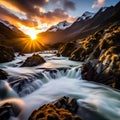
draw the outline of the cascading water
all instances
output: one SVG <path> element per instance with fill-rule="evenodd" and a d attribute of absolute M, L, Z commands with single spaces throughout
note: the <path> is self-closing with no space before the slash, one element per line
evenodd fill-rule
<path fill-rule="evenodd" d="M 22 110 L 18 116 L 17 118 L 11 118 L 11 120 L 15 119 L 22 120 L 27 120 L 29 116 L 33 110 L 37 109 L 44 104 L 48 103 L 61 97 L 66 96 L 72 97 L 76 98 L 79 104 L 79 107 L 78 114 L 84 118 L 84 120 L 120 120 L 120 93 L 106 86 L 88 82 L 84 80 L 81 79 L 80 67 L 81 63 L 71 61 L 66 58 L 62 57 L 57 57 L 53 55 L 55 54 L 42 54 L 42 56 L 46 59 L 46 63 L 38 66 L 29 68 L 27 67 L 20 68 L 18 62 L 19 62 L 27 57 L 31 55 L 27 55 L 23 57 L 18 57 L 12 62 L 1 64 L 0 66 L 10 74 L 10 75 L 7 81 L 0 81 L 0 100 L 1 98 L 0 104 L 10 101 L 17 104 L 15 105 Z M 19 105 L 18 101 L 21 101 L 21 105 Z M 3 95 L 3 93 L 7 93 Z M 17 97 L 19 96 L 20 98 Z"/>

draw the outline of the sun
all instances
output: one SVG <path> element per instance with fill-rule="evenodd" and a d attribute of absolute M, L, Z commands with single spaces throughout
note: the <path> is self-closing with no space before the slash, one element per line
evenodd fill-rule
<path fill-rule="evenodd" d="M 23 25 L 19 23 L 18 26 L 19 24 L 20 28 L 18 28 L 31 38 L 32 41 L 37 39 L 37 34 L 40 33 L 40 30 L 39 30 L 34 27 L 28 27 Z"/>
<path fill-rule="evenodd" d="M 37 39 L 37 35 L 39 33 L 33 28 L 29 28 L 26 33 L 31 39 L 32 41 Z"/>
<path fill-rule="evenodd" d="M 32 34 L 27 34 L 30 36 L 31 40 L 36 40 L 37 38 L 37 37 L 36 33 L 30 33 Z"/>

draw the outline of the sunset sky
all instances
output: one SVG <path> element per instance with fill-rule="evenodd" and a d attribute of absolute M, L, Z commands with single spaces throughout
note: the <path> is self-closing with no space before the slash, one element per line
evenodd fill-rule
<path fill-rule="evenodd" d="M 98 11 L 100 7 L 115 5 L 116 3 L 120 1 L 120 0 L 0 0 L 0 19 L 8 21 L 12 24 L 16 26 L 21 30 L 25 32 L 25 33 L 34 31 L 37 33 L 47 29 L 48 27 L 61 21 L 66 20 L 70 22 L 73 22 L 77 17 L 81 16 L 83 12 L 87 11 L 94 12 Z"/>

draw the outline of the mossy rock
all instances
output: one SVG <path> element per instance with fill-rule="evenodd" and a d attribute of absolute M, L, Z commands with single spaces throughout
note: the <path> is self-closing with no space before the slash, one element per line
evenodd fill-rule
<path fill-rule="evenodd" d="M 78 116 L 75 116 L 74 113 L 76 113 L 78 107 L 77 102 L 75 99 L 66 97 L 63 97 L 59 99 L 58 100 L 48 104 L 44 105 L 37 110 L 33 111 L 33 112 L 29 118 L 29 120 L 82 120 L 82 118 Z"/>
<path fill-rule="evenodd" d="M 15 55 L 14 54 L 14 50 L 12 48 L 5 46 L 0 45 L 0 63 L 8 62 L 14 60 Z"/>
<path fill-rule="evenodd" d="M 42 64 L 46 62 L 44 59 L 45 58 L 43 58 L 38 54 L 33 54 L 32 56 L 27 58 L 23 64 L 22 63 L 21 67 L 29 67 L 36 66 Z"/>

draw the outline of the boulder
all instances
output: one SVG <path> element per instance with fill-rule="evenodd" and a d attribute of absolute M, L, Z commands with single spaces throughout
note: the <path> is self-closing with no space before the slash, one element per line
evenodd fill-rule
<path fill-rule="evenodd" d="M 66 43 L 60 47 L 58 53 L 59 51 L 59 54 L 65 57 L 69 57 L 74 49 L 76 49 L 76 43 L 75 43 L 69 42 L 71 43 Z"/>
<path fill-rule="evenodd" d="M 0 107 L 0 120 L 10 120 L 8 119 L 12 116 L 16 117 L 16 113 L 15 112 L 12 104 L 10 103 L 6 103 L 1 106 Z"/>
<path fill-rule="evenodd" d="M 17 98 L 13 99 L 14 98 L 10 99 L 6 99 L 1 102 L 0 107 L 0 120 L 8 120 L 12 117 L 16 117 L 16 118 L 21 114 L 24 107 L 25 107 L 23 101 Z"/>
<path fill-rule="evenodd" d="M 45 60 L 38 54 L 33 54 L 32 56 L 27 58 L 23 64 L 22 63 L 21 67 L 30 67 L 39 65 L 45 62 Z"/>
<path fill-rule="evenodd" d="M 29 118 L 29 120 L 39 120 L 37 119 L 44 120 L 82 120 L 82 118 L 78 116 L 75 116 L 76 111 L 77 113 L 78 106 L 77 101 L 75 99 L 67 97 L 63 97 L 59 99 L 58 100 L 53 102 L 49 104 L 44 105 L 37 110 L 33 111 L 33 112 Z"/>
<path fill-rule="evenodd" d="M 24 56 L 26 55 L 22 52 L 18 52 L 20 53 L 16 56 Z"/>
<path fill-rule="evenodd" d="M 14 50 L 12 48 L 0 45 L 0 63 L 8 62 L 13 60 L 15 56 L 14 54 Z"/>
<path fill-rule="evenodd" d="M 5 70 L 0 69 L 0 79 L 3 79 L 1 80 L 6 79 L 7 79 L 8 74 L 6 73 L 8 72 L 3 71 Z"/>
<path fill-rule="evenodd" d="M 12 110 L 11 112 L 12 106 L 11 104 L 5 104 L 1 106 L 0 107 L 0 120 L 8 120 L 11 116 L 12 112 L 11 114 Z"/>

